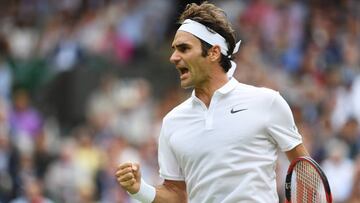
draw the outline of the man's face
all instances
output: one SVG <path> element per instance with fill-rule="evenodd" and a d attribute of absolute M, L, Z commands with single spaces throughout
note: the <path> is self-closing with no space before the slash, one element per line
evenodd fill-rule
<path fill-rule="evenodd" d="M 170 58 L 170 61 L 175 64 L 178 71 L 180 75 L 181 87 L 186 88 L 195 87 L 199 87 L 203 85 L 207 80 L 208 82 L 209 74 L 208 62 L 207 57 L 202 56 L 201 42 L 196 37 L 189 33 L 182 31 L 178 31 L 175 36 L 172 44 L 173 52 Z"/>

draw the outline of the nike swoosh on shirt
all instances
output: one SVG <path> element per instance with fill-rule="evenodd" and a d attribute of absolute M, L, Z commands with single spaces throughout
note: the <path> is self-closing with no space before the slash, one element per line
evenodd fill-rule
<path fill-rule="evenodd" d="M 247 110 L 248 109 L 240 109 L 236 110 L 232 109 L 231 110 L 230 112 L 233 114 L 236 113 Z"/>

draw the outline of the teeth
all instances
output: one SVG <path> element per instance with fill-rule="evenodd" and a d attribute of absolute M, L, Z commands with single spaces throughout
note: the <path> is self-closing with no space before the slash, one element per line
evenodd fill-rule
<path fill-rule="evenodd" d="M 187 72 L 189 70 L 186 68 L 179 68 L 179 71 L 183 74 Z"/>

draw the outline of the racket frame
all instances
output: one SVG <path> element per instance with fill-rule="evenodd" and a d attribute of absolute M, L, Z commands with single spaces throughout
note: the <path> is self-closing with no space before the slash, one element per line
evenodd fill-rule
<path fill-rule="evenodd" d="M 310 157 L 306 156 L 300 156 L 302 157 L 295 158 L 291 163 L 289 166 L 286 177 L 285 184 L 285 193 L 286 203 L 292 203 L 291 200 L 291 186 L 292 174 L 294 170 L 295 167 L 299 162 L 304 161 L 310 164 L 317 172 L 319 174 L 323 184 L 326 194 L 327 203 L 332 203 L 332 197 L 330 188 L 327 177 L 317 162 Z"/>

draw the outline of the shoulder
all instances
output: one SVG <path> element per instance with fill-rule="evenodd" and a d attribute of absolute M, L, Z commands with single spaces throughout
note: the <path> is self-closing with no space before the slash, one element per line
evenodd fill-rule
<path fill-rule="evenodd" d="M 280 96 L 279 92 L 269 88 L 265 87 L 258 87 L 251 85 L 240 83 L 238 83 L 235 89 L 234 94 L 237 95 L 241 95 L 252 98 L 256 98 L 256 100 L 261 101 L 263 101 L 267 103 L 274 100 L 275 98 Z"/>
<path fill-rule="evenodd" d="M 193 99 L 189 98 L 188 99 L 181 103 L 175 107 L 165 115 L 163 119 L 163 123 L 168 122 L 178 117 L 180 117 L 186 115 L 190 110 L 191 112 L 192 106 L 192 100 Z"/>
<path fill-rule="evenodd" d="M 176 129 L 179 127 L 179 122 L 186 120 L 187 113 L 191 112 L 192 105 L 192 101 L 190 97 L 188 99 L 172 109 L 171 111 L 166 114 L 162 120 L 161 130 L 160 135 L 160 140 L 163 139 L 169 139 L 170 134 Z M 185 119 L 180 119 L 183 118 Z"/>

